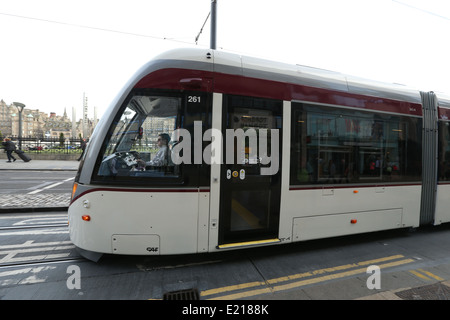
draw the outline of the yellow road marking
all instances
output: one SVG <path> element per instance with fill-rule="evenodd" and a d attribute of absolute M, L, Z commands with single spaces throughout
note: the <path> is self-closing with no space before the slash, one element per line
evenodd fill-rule
<path fill-rule="evenodd" d="M 225 292 L 232 291 L 254 287 L 263 285 L 266 283 L 264 282 L 249 282 L 251 283 L 246 283 L 242 284 L 229 286 L 218 288 L 203 291 L 199 294 L 202 296 L 206 296 Z"/>
<path fill-rule="evenodd" d="M 264 282 L 259 281 L 229 286 L 202 291 L 200 294 L 202 297 L 222 293 L 243 289 L 253 288 L 265 285 L 272 285 L 277 283 L 289 281 L 333 272 L 345 270 L 357 267 L 366 266 L 392 260 L 404 258 L 402 254 L 392 256 L 344 265 L 340 266 L 321 269 L 268 280 Z M 289 283 L 282 285 L 278 285 L 271 288 L 269 287 L 232 294 L 211 298 L 212 299 L 237 299 L 261 294 L 286 290 L 307 285 L 326 281 L 366 272 L 367 268 L 359 268 L 357 269 L 328 275 Z M 377 265 L 381 268 L 391 267 L 413 262 L 413 259 L 405 259 L 379 265 Z"/>
<path fill-rule="evenodd" d="M 422 269 L 417 269 L 421 272 L 427 275 L 432 278 L 434 278 L 434 279 L 439 281 L 443 281 L 444 279 L 436 275 L 435 275 L 432 273 Z"/>
<path fill-rule="evenodd" d="M 353 270 L 329 275 L 311 279 L 307 280 L 304 280 L 284 285 L 274 287 L 274 291 L 280 291 L 289 289 L 306 285 L 324 281 L 328 280 L 337 279 L 348 276 L 366 272 L 368 268 L 360 268 Z M 406 259 L 398 261 L 379 265 L 380 269 L 385 268 L 396 266 L 412 262 L 415 261 L 412 259 Z"/>
<path fill-rule="evenodd" d="M 426 280 L 430 280 L 431 279 L 414 270 L 410 270 L 409 272 L 422 279 Z"/>
<path fill-rule="evenodd" d="M 392 260 L 399 259 L 405 257 L 402 255 L 396 255 L 392 256 L 360 262 L 340 266 L 321 269 L 303 273 L 282 277 L 274 279 L 268 281 L 269 284 L 273 284 L 286 281 L 293 280 L 306 277 L 313 276 L 326 273 L 334 272 L 348 269 L 361 266 L 365 266 L 387 261 Z"/>
<path fill-rule="evenodd" d="M 321 269 L 306 272 L 273 279 L 267 281 L 267 283 L 272 284 L 293 280 L 301 278 L 310 277 L 321 274 L 334 272 L 348 269 L 360 266 L 364 266 L 378 263 L 391 260 L 399 259 L 405 257 L 402 255 L 393 255 L 395 256 L 386 257 L 378 259 L 374 259 L 366 261 L 350 264 L 340 266 Z M 207 290 L 202 292 L 201 295 L 204 296 L 236 290 L 241 289 L 241 286 L 246 285 L 247 289 L 249 287 L 264 285 L 266 282 L 250 282 L 252 283 L 235 285 L 220 288 Z"/>
<path fill-rule="evenodd" d="M 432 273 L 422 269 L 417 269 L 419 271 L 410 270 L 409 272 L 422 279 L 427 280 L 432 280 L 429 278 L 432 278 L 439 281 L 443 281 L 444 279 Z"/>
<path fill-rule="evenodd" d="M 210 300 L 230 300 L 243 298 L 257 295 L 265 293 L 276 292 L 304 286 L 311 284 L 327 281 L 327 280 L 338 279 L 344 277 L 358 274 L 366 272 L 367 268 L 362 268 L 353 270 L 330 275 L 304 280 L 299 281 L 283 285 L 276 286 L 271 289 L 267 288 L 252 290 L 240 293 L 232 294 L 213 298 Z M 406 259 L 398 261 L 379 265 L 380 269 L 410 263 L 414 261 L 413 259 Z"/>

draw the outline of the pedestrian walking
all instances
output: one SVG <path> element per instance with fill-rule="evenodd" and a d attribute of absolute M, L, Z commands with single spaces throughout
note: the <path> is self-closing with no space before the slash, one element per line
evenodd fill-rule
<path fill-rule="evenodd" d="M 84 139 L 82 139 L 80 148 L 82 149 L 82 153 L 78 159 L 78 161 L 80 161 L 84 154 L 86 146 L 86 140 Z"/>
<path fill-rule="evenodd" d="M 2 144 L 5 148 L 7 155 L 8 160 L 7 162 L 11 163 L 11 159 L 14 163 L 16 160 L 16 159 L 12 154 L 12 152 L 16 150 L 16 146 L 9 138 L 5 138 Z"/>

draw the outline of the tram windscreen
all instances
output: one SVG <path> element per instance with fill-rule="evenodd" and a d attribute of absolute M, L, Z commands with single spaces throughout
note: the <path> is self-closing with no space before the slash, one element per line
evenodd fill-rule
<path fill-rule="evenodd" d="M 180 121 L 181 98 L 177 97 L 136 95 L 131 97 L 118 114 L 114 122 L 109 134 L 105 140 L 104 151 L 97 175 L 105 177 L 127 176 L 132 177 L 147 177 L 167 175 L 176 176 L 176 171 L 171 156 L 170 148 L 173 143 L 171 136 Z"/>

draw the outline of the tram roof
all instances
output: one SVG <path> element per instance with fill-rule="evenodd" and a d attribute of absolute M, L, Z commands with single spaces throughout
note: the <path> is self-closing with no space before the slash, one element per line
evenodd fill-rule
<path fill-rule="evenodd" d="M 438 98 L 440 108 L 441 107 L 443 107 L 450 108 L 450 95 L 444 94 L 446 93 L 437 92 L 435 93 Z"/>
<path fill-rule="evenodd" d="M 421 104 L 420 91 L 404 85 L 392 83 L 386 83 L 343 74 L 338 72 L 307 66 L 290 64 L 268 60 L 221 51 L 206 49 L 193 49 L 175 49 L 164 53 L 156 57 L 157 60 L 168 60 L 189 61 L 197 68 L 199 63 L 205 62 L 214 65 L 213 70 L 221 73 L 241 75 L 241 76 L 276 81 L 345 92 L 361 95 L 373 96 L 382 98 L 386 98 Z M 211 59 L 206 58 L 209 52 Z"/>

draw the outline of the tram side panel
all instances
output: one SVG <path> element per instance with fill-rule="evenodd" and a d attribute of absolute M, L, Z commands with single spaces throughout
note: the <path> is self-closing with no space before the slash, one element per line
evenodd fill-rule
<path fill-rule="evenodd" d="M 450 222 L 450 196 L 449 198 L 450 192 L 450 184 L 440 184 L 437 186 L 436 201 L 436 213 L 434 223 L 434 225 L 438 225 L 442 223 L 446 223 Z"/>
<path fill-rule="evenodd" d="M 141 255 L 158 254 L 196 253 L 198 245 L 198 232 L 199 192 L 138 192 L 106 191 L 90 191 L 71 204 L 70 224 L 71 228 L 71 239 L 75 245 L 89 251 L 104 253 Z M 82 216 L 89 216 L 89 221 L 83 220 Z M 207 248 L 205 243 L 202 248 Z M 124 199 L 118 202 L 117 199 Z"/>
<path fill-rule="evenodd" d="M 298 190 L 290 190 L 286 198 L 286 215 L 292 219 L 292 233 L 293 241 L 298 241 L 369 232 L 408 227 L 417 227 L 419 223 L 421 186 L 405 186 L 401 187 L 381 187 L 349 188 Z"/>

